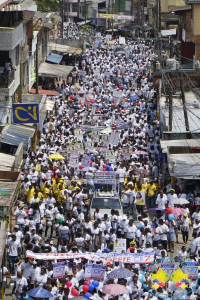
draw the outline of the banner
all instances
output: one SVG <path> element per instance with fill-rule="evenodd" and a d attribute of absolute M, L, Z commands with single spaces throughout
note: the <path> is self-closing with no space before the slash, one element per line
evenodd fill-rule
<path fill-rule="evenodd" d="M 126 15 L 122 15 L 110 14 L 106 14 L 98 13 L 97 19 L 98 18 L 108 19 L 121 20 L 134 21 L 134 16 Z"/>
<path fill-rule="evenodd" d="M 86 264 L 85 271 L 85 280 L 100 280 L 98 281 L 104 280 L 104 276 L 106 271 L 106 266 L 97 264 L 88 264 L 90 263 Z"/>
<path fill-rule="evenodd" d="M 79 155 L 77 154 L 78 155 L 74 154 L 70 154 L 70 158 L 69 163 L 70 167 L 74 168 L 78 168 L 79 166 Z"/>
<path fill-rule="evenodd" d="M 188 273 L 189 274 L 188 278 L 194 280 L 196 280 L 197 275 L 198 271 L 199 263 L 197 262 L 185 262 L 185 266 L 184 264 L 182 271 L 183 269 L 184 273 Z M 196 273 L 195 271 L 196 269 Z M 191 268 L 192 267 L 194 268 Z"/>
<path fill-rule="evenodd" d="M 59 262 L 61 263 L 57 263 L 53 264 L 53 279 L 65 278 L 65 266 L 66 266 L 65 262 Z"/>
<path fill-rule="evenodd" d="M 35 124 L 39 123 L 39 105 L 38 103 L 32 104 L 34 103 L 28 104 L 21 103 L 19 104 L 13 104 L 13 123 L 16 124 L 31 123 L 35 123 Z"/>
<path fill-rule="evenodd" d="M 69 259 L 85 258 L 86 259 L 96 261 L 104 260 L 106 262 L 104 263 L 111 262 L 120 262 L 127 263 L 146 264 L 150 264 L 154 262 L 154 252 L 134 253 L 112 253 L 114 252 L 108 253 L 74 253 L 76 254 L 70 253 L 34 253 L 31 251 L 27 251 L 26 253 L 26 257 L 42 260 Z"/>
<path fill-rule="evenodd" d="M 161 268 L 170 275 L 174 272 L 175 268 L 175 263 L 171 263 L 165 262 L 167 263 L 161 263 Z"/>

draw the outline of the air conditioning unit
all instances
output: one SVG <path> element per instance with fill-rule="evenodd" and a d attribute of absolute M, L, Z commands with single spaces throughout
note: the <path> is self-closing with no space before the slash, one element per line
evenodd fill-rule
<path fill-rule="evenodd" d="M 200 69 L 200 63 L 197 59 L 195 62 L 195 69 L 198 70 Z"/>
<path fill-rule="evenodd" d="M 174 59 L 167 59 L 166 62 L 166 69 L 172 70 L 176 70 L 176 60 Z"/>

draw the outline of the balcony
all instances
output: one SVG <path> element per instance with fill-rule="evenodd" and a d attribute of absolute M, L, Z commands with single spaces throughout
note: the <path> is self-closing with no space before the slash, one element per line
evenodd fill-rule
<path fill-rule="evenodd" d="M 8 88 L 14 79 L 15 72 L 14 70 L 10 70 L 12 71 L 8 74 L 5 74 L 1 73 L 0 76 L 0 88 Z"/>
<path fill-rule="evenodd" d="M 18 87 L 20 83 L 20 65 L 16 66 L 15 65 L 15 70 L 12 70 L 11 73 L 7 74 L 0 73 L 0 93 L 4 93 L 5 95 L 12 96 Z M 1 70 L 1 66 L 0 68 Z"/>
<path fill-rule="evenodd" d="M 23 38 L 23 23 L 21 23 L 13 27 L 0 27 L 0 42 L 1 40 L 0 47 L 0 51 L 10 51 L 14 49 L 21 41 Z"/>

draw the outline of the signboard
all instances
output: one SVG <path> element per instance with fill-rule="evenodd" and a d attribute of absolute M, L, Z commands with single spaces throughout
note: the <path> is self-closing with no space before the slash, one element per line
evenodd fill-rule
<path fill-rule="evenodd" d="M 53 279 L 65 278 L 65 266 L 66 266 L 65 262 L 59 262 L 61 263 L 57 263 L 53 264 Z"/>
<path fill-rule="evenodd" d="M 97 264 L 86 264 L 85 271 L 85 280 L 104 280 L 104 276 L 106 271 L 106 266 Z"/>
<path fill-rule="evenodd" d="M 188 273 L 189 274 L 188 278 L 194 280 L 196 280 L 196 276 L 197 278 L 196 274 L 198 273 L 198 269 L 199 263 L 197 262 L 185 262 L 186 267 L 185 265 L 183 268 L 184 273 Z M 187 266 L 188 264 L 188 268 Z M 196 269 L 196 273 L 195 271 Z"/>
<path fill-rule="evenodd" d="M 175 264 L 173 263 L 169 263 L 165 262 L 167 263 L 162 263 L 161 265 L 161 269 L 162 269 L 170 275 L 174 272 L 175 268 Z"/>
<path fill-rule="evenodd" d="M 112 132 L 110 136 L 110 138 L 109 143 L 113 145 L 117 145 L 119 140 L 119 133 L 115 132 Z"/>
<path fill-rule="evenodd" d="M 176 29 L 170 29 L 168 30 L 161 30 L 161 35 L 163 36 L 167 36 L 176 35 Z"/>
<path fill-rule="evenodd" d="M 39 105 L 38 103 L 32 104 L 34 103 L 28 104 L 21 103 L 19 104 L 13 104 L 13 123 L 15 124 L 32 123 L 36 124 L 39 123 Z"/>
<path fill-rule="evenodd" d="M 85 168 L 90 167 L 90 162 L 91 158 L 88 156 L 84 156 L 83 158 L 82 156 L 81 165 L 84 169 Z"/>
<path fill-rule="evenodd" d="M 79 166 L 79 156 L 75 154 L 71 154 L 70 157 L 69 163 L 71 167 L 76 168 L 80 167 Z"/>
<path fill-rule="evenodd" d="M 124 44 L 125 45 L 126 44 L 125 39 L 125 37 L 119 37 L 119 44 Z"/>
<path fill-rule="evenodd" d="M 126 239 L 116 239 L 114 243 L 114 252 L 117 253 L 122 253 L 122 251 L 125 251 L 126 253 Z"/>

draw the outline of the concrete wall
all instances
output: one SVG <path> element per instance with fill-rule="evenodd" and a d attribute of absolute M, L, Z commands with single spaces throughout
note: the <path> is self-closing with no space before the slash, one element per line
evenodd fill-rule
<path fill-rule="evenodd" d="M 23 155 L 23 142 L 21 142 L 18 147 L 17 152 L 16 150 L 15 157 L 14 166 L 13 166 L 15 171 L 18 171 L 20 168 L 22 163 Z"/>
<path fill-rule="evenodd" d="M 20 42 L 23 38 L 23 23 L 20 23 L 19 25 L 14 28 L 16 29 L 0 29 L 0 42 L 1 40 L 0 46 L 0 50 L 2 51 L 6 51 L 13 50 Z"/>

